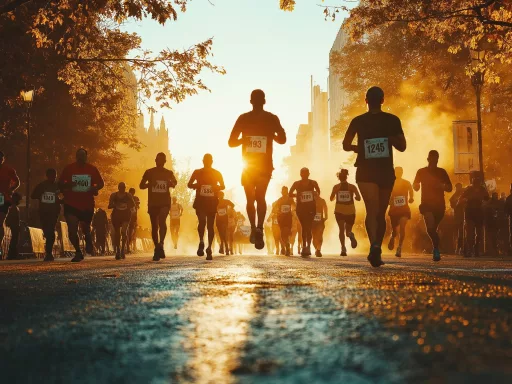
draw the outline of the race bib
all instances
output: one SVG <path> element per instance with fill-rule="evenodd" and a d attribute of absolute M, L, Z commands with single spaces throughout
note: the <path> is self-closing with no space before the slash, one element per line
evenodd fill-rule
<path fill-rule="evenodd" d="M 174 219 L 178 219 L 180 216 L 180 214 L 179 210 L 171 210 L 171 218 Z"/>
<path fill-rule="evenodd" d="M 200 194 L 200 196 L 207 197 L 213 197 L 214 195 L 213 189 L 211 185 L 201 185 Z"/>
<path fill-rule="evenodd" d="M 249 226 L 242 226 L 240 229 L 241 233 L 246 237 L 249 237 L 251 233 L 251 227 Z"/>
<path fill-rule="evenodd" d="M 278 219 L 276 218 L 273 219 L 273 224 L 276 225 L 280 224 L 278 223 Z"/>
<path fill-rule="evenodd" d="M 338 202 L 342 202 L 342 203 L 346 202 L 350 202 L 351 200 L 351 193 L 348 191 L 338 191 Z"/>
<path fill-rule="evenodd" d="M 281 213 L 286 214 L 291 212 L 291 206 L 289 205 L 282 205 L 281 208 Z"/>
<path fill-rule="evenodd" d="M 129 206 L 125 203 L 120 203 L 116 204 L 116 209 L 119 210 L 126 210 L 128 207 Z"/>
<path fill-rule="evenodd" d="M 77 192 L 87 192 L 90 190 L 91 186 L 91 176 L 89 175 L 72 175 L 72 182 L 76 183 L 76 185 L 72 187 L 72 191 Z"/>
<path fill-rule="evenodd" d="M 300 200 L 302 203 L 311 202 L 313 201 L 313 192 L 311 191 L 301 192 Z"/>
<path fill-rule="evenodd" d="M 322 214 L 320 213 L 316 213 L 314 219 L 315 222 L 320 222 L 322 219 Z"/>
<path fill-rule="evenodd" d="M 401 207 L 406 205 L 406 197 L 404 196 L 398 196 L 394 197 L 394 206 L 397 207 Z"/>
<path fill-rule="evenodd" d="M 372 139 L 367 139 L 364 141 L 365 153 L 365 158 L 368 159 L 383 158 L 387 158 L 390 156 L 389 149 L 388 138 L 374 138 Z"/>
<path fill-rule="evenodd" d="M 55 193 L 51 192 L 44 192 L 41 197 L 41 202 L 47 204 L 53 204 L 56 202 L 56 198 Z"/>
<path fill-rule="evenodd" d="M 225 208 L 219 208 L 217 212 L 219 216 L 225 216 L 227 213 L 227 209 Z"/>
<path fill-rule="evenodd" d="M 157 180 L 155 185 L 153 185 L 152 190 L 153 193 L 166 193 L 168 190 L 167 181 L 163 180 Z"/>
<path fill-rule="evenodd" d="M 251 153 L 263 153 L 263 154 L 267 152 L 267 137 L 265 136 L 249 136 L 248 139 L 249 140 L 247 145 L 246 146 L 246 152 Z"/>
<path fill-rule="evenodd" d="M 1 192 L 0 195 L 0 206 L 3 206 L 5 203 L 5 198 L 3 194 Z"/>

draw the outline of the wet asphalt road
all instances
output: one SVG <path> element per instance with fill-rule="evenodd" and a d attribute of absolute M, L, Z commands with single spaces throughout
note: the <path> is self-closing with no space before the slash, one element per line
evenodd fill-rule
<path fill-rule="evenodd" d="M 147 256 L 130 256 L 123 262 L 109 258 L 89 258 L 77 265 L 63 259 L 46 265 L 39 261 L 0 262 L 0 375 L 4 383 L 24 382 L 81 383 L 391 383 L 512 383 L 512 260 L 465 260 L 451 256 L 434 265 L 427 256 L 386 257 L 387 265 L 377 270 L 369 268 L 363 256 L 313 258 L 305 261 L 297 257 L 251 256 L 216 257 L 212 263 L 197 257 L 171 257 L 155 264 Z"/>

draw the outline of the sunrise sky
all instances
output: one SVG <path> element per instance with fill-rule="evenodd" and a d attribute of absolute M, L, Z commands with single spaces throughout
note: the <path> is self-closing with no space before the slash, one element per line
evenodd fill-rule
<path fill-rule="evenodd" d="M 317 1 L 299 1 L 295 11 L 291 13 L 281 11 L 277 0 L 212 0 L 213 6 L 206 0 L 196 0 L 191 2 L 187 12 L 179 15 L 179 20 L 163 27 L 151 20 L 129 25 L 128 29 L 142 35 L 143 47 L 155 51 L 165 48 L 185 48 L 210 37 L 214 38 L 212 61 L 228 70 L 226 76 L 204 73 L 203 79 L 212 92 L 203 92 L 168 110 L 158 110 L 157 123 L 163 112 L 170 132 L 170 151 L 180 161 L 179 166 L 183 166 L 183 160 L 189 158 L 191 168 L 200 167 L 203 154 L 209 152 L 213 154 L 215 162 L 214 166 L 225 175 L 226 183 L 239 185 L 241 149 L 230 149 L 227 145 L 228 136 L 238 115 L 250 110 L 249 95 L 254 88 L 261 88 L 267 93 L 267 109 L 279 116 L 289 138 L 288 143 L 275 151 L 276 169 L 295 141 L 295 135 L 300 123 L 306 122 L 310 104 L 310 75 L 314 75 L 314 81 L 326 90 L 327 84 L 329 52 L 342 20 L 325 21 Z"/>

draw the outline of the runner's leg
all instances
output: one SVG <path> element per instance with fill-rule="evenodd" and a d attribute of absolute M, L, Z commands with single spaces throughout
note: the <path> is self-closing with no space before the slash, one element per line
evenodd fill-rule
<path fill-rule="evenodd" d="M 208 232 L 208 249 L 212 250 L 211 249 L 215 236 L 215 230 L 214 228 L 216 212 L 212 213 L 211 213 L 206 216 L 206 221 Z M 224 240 L 225 238 L 225 232 L 224 234 Z"/>
<path fill-rule="evenodd" d="M 391 195 L 392 191 L 392 187 L 390 188 L 384 188 L 380 187 L 378 193 L 378 202 L 377 223 L 376 236 L 375 240 L 373 244 L 380 248 L 382 244 L 385 235 L 386 229 L 386 213 Z"/>
<path fill-rule="evenodd" d="M 255 192 L 255 198 L 257 206 L 257 212 L 258 220 L 257 227 L 261 229 L 263 228 L 264 223 L 267 210 L 266 198 L 266 194 L 270 180 L 271 179 L 266 179 L 268 180 L 263 180 L 256 185 Z"/>
<path fill-rule="evenodd" d="M 167 208 L 162 208 L 159 213 L 158 217 L 159 227 L 159 243 L 163 250 L 164 242 L 167 232 L 167 218 L 169 213 L 169 209 Z"/>
<path fill-rule="evenodd" d="M 205 214 L 201 212 L 196 210 L 196 214 L 198 218 L 198 227 L 197 227 L 199 238 L 200 243 L 204 243 L 204 236 L 206 225 L 206 216 Z"/>
<path fill-rule="evenodd" d="M 159 229 L 159 213 L 157 212 L 151 211 L 153 212 L 150 212 L 151 234 L 152 238 L 155 248 L 158 246 L 159 242 L 159 235 L 158 237 Z"/>
<path fill-rule="evenodd" d="M 128 232 L 129 222 L 123 222 L 121 228 L 121 255 L 123 258 L 125 253 L 128 237 Z"/>
<path fill-rule="evenodd" d="M 401 248 L 404 242 L 405 238 L 406 224 L 407 226 L 408 218 L 406 217 L 401 217 L 400 220 L 400 228 L 399 247 Z"/>
<path fill-rule="evenodd" d="M 339 238 L 342 249 L 344 249 L 346 248 L 345 243 L 345 222 L 342 215 L 340 214 L 336 214 L 335 217 L 336 217 L 336 221 L 338 225 L 339 231 Z M 349 232 L 348 229 L 349 226 L 347 224 L 347 232 Z"/>
<path fill-rule="evenodd" d="M 75 252 L 80 253 L 81 253 L 78 234 L 78 229 L 79 221 L 77 217 L 71 214 L 66 214 L 65 218 L 67 223 L 68 229 L 68 236 L 69 240 L 75 249 Z"/>
<path fill-rule="evenodd" d="M 427 233 L 431 240 L 434 249 L 438 249 L 439 247 L 439 237 L 437 232 L 437 228 L 438 224 L 433 213 L 431 212 L 425 212 L 423 216 L 424 216 L 424 220 L 426 228 Z"/>
<path fill-rule="evenodd" d="M 252 185 L 245 185 L 244 188 L 247 201 L 247 203 L 246 208 L 249 221 L 252 228 L 256 228 L 256 219 L 255 221 L 256 213 L 255 203 L 256 201 L 256 188 L 255 186 L 251 184 Z"/>
<path fill-rule="evenodd" d="M 371 245 L 372 245 L 376 242 L 377 236 L 378 219 L 380 203 L 379 202 L 379 188 L 377 184 L 364 182 L 360 182 L 358 185 L 360 191 L 366 208 L 366 212 L 365 225 L 368 237 Z"/>

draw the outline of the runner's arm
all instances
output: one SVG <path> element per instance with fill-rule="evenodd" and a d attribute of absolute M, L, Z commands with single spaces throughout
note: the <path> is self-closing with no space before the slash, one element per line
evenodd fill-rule
<path fill-rule="evenodd" d="M 234 209 L 235 206 L 234 203 L 229 200 L 226 200 L 227 205 L 233 209 Z"/>
<path fill-rule="evenodd" d="M 218 184 L 219 182 L 218 190 L 220 190 L 220 191 L 225 189 L 225 186 L 222 174 L 219 171 L 218 176 Z"/>
<path fill-rule="evenodd" d="M 406 140 L 404 134 L 403 134 L 395 136 L 389 137 L 389 143 L 396 149 L 401 152 L 405 152 L 407 145 Z"/>
<path fill-rule="evenodd" d="M 336 186 L 334 186 L 331 193 L 330 198 L 330 200 L 331 202 L 335 200 L 336 194 Z"/>
<path fill-rule="evenodd" d="M 146 189 L 148 189 L 150 185 L 149 184 L 148 176 L 146 171 L 143 176 L 141 181 L 139 185 L 139 188 L 143 190 Z"/>
<path fill-rule="evenodd" d="M 197 181 L 196 172 L 195 170 L 192 174 L 187 186 L 188 186 L 189 189 L 196 189 L 197 187 L 197 183 L 195 183 L 196 179 Z"/>
<path fill-rule="evenodd" d="M 171 170 L 170 175 L 169 184 L 171 188 L 175 188 L 177 185 L 177 181 L 173 172 Z"/>
<path fill-rule="evenodd" d="M 41 184 L 38 184 L 33 190 L 31 195 L 31 199 L 40 199 L 42 194 L 40 190 L 41 188 Z"/>
<path fill-rule="evenodd" d="M 409 200 L 409 204 L 412 204 L 414 201 L 414 191 L 410 182 L 409 181 L 408 186 Z"/>
<path fill-rule="evenodd" d="M 420 190 L 421 179 L 421 175 L 420 170 L 418 170 L 415 177 L 413 184 L 413 188 L 416 192 Z"/>
<path fill-rule="evenodd" d="M 104 188 L 104 181 L 102 177 L 97 168 L 95 170 L 94 179 L 95 177 L 94 190 L 96 192 Z"/>
<path fill-rule="evenodd" d="M 276 143 L 281 144 L 285 144 L 287 140 L 285 131 L 281 125 L 279 118 L 276 116 L 275 115 L 276 123 L 276 129 L 275 134 L 273 139 Z"/>
<path fill-rule="evenodd" d="M 452 192 L 453 188 L 451 181 L 446 171 L 444 171 L 443 176 L 445 180 L 444 181 L 443 188 L 444 186 L 444 191 L 450 193 L 448 192 Z"/>
<path fill-rule="evenodd" d="M 180 204 L 178 204 L 178 206 L 180 217 L 183 215 L 183 210 L 184 212 L 183 206 Z"/>
<path fill-rule="evenodd" d="M 72 188 L 75 183 L 70 180 L 70 177 L 69 172 L 67 167 L 65 167 L 59 178 L 58 184 L 60 189 L 64 191 L 64 190 L 68 190 Z"/>
<path fill-rule="evenodd" d="M 296 194 L 294 193 L 296 189 L 296 185 L 295 181 L 292 185 L 292 186 L 289 191 L 289 197 L 296 197 Z"/>
<path fill-rule="evenodd" d="M 241 138 L 240 137 L 242 133 L 241 121 L 241 117 L 239 117 L 236 122 L 230 135 L 228 142 L 228 146 L 231 147 L 237 147 L 243 144 L 243 142 Z"/>
<path fill-rule="evenodd" d="M 317 182 L 315 180 L 314 184 L 314 188 L 317 192 L 320 197 L 320 188 Z"/>
<path fill-rule="evenodd" d="M 109 200 L 108 209 L 113 209 L 115 207 L 114 200 L 114 194 L 111 194 Z"/>
<path fill-rule="evenodd" d="M 347 152 L 353 152 L 357 153 L 358 149 L 357 145 L 352 145 L 355 135 L 356 137 L 356 131 L 354 123 L 353 124 L 354 120 L 352 120 L 348 128 L 344 138 L 343 141 L 343 150 Z"/>

